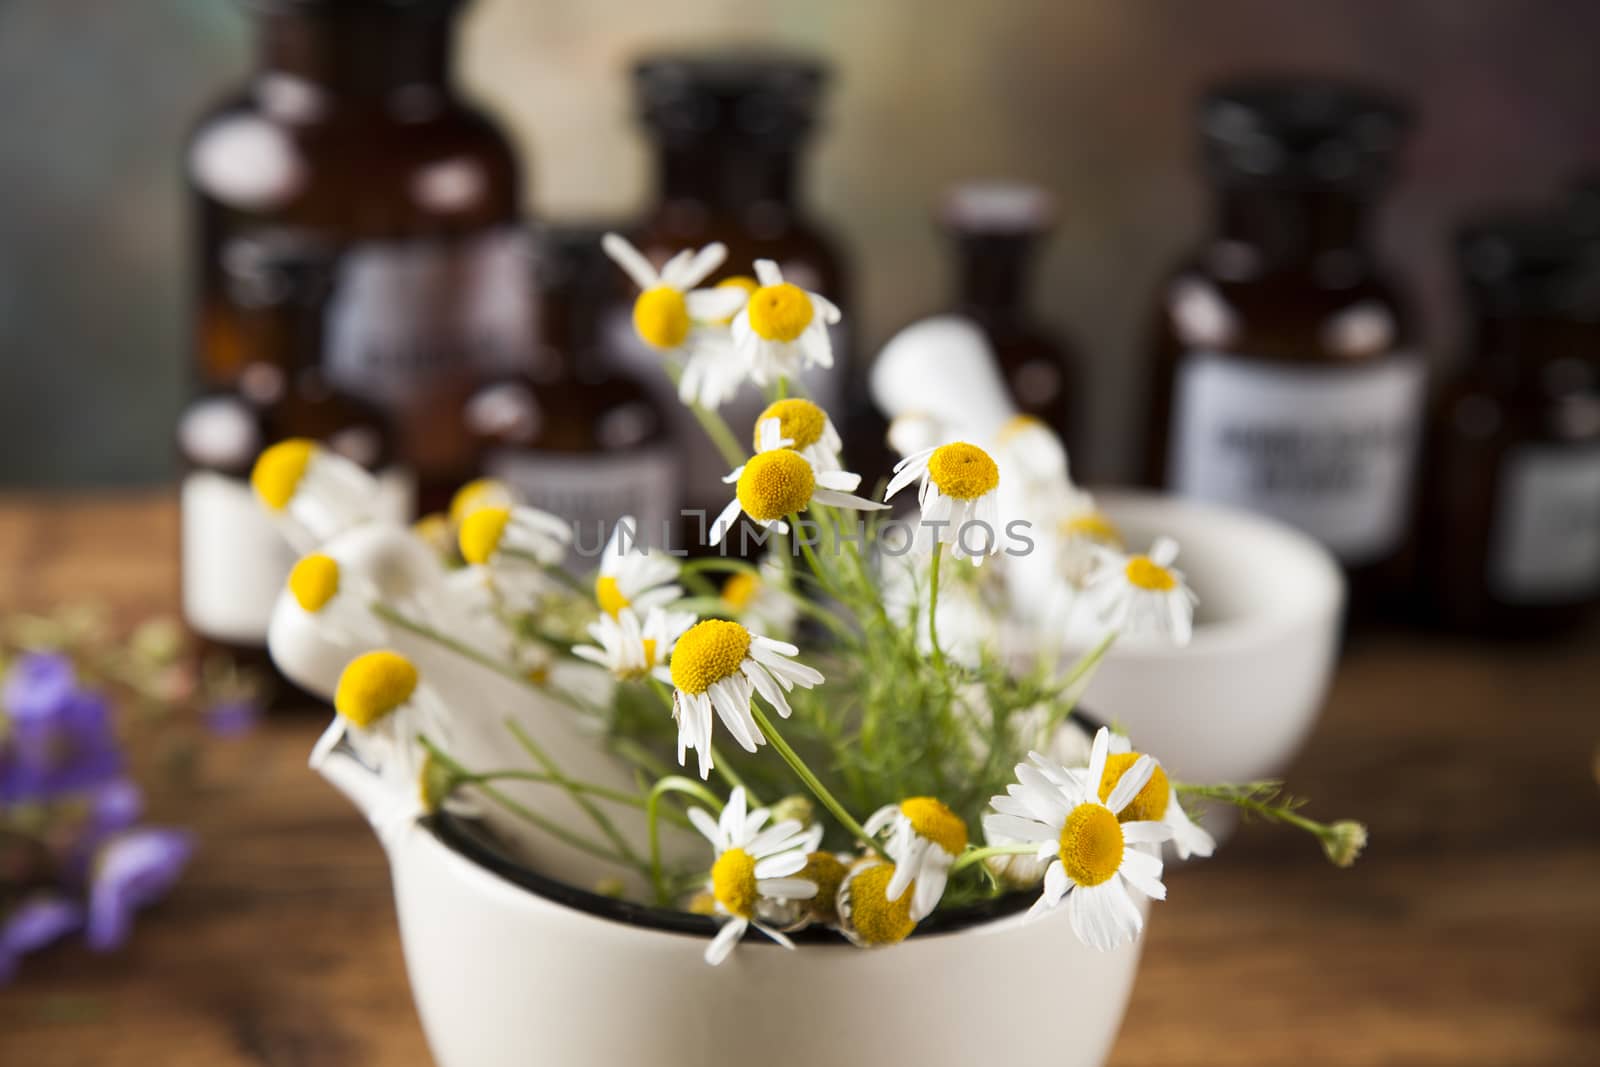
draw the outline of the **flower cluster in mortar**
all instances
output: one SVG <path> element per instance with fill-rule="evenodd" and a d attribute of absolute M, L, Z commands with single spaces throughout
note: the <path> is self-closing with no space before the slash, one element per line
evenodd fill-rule
<path fill-rule="evenodd" d="M 146 778 L 157 778 L 166 791 L 181 785 L 180 772 L 194 764 L 193 730 L 185 730 L 183 711 L 197 712 L 210 731 L 230 735 L 250 728 L 257 710 L 256 683 L 223 659 L 197 667 L 183 653 L 181 631 L 171 620 L 149 620 L 126 637 L 111 631 L 99 610 L 72 608 L 47 616 L 16 616 L 0 620 L 0 918 L 0 986 L 14 977 L 24 957 L 78 933 L 96 951 L 116 950 L 130 937 L 135 913 L 165 896 L 187 864 L 194 845 L 189 831 L 146 823 Z"/>
<path fill-rule="evenodd" d="M 346 753 L 385 780 L 393 800 L 378 817 L 381 832 L 408 832 L 423 815 L 480 818 L 536 866 L 558 853 L 606 868 L 603 889 L 709 915 L 720 924 L 705 957 L 718 964 L 749 931 L 790 947 L 792 931 L 821 925 L 866 948 L 892 945 L 945 915 L 1018 893 L 1032 917 L 1061 916 L 1087 945 L 1109 951 L 1139 935 L 1147 901 L 1165 898 L 1164 855 L 1210 856 L 1214 842 L 1184 805 L 1227 802 L 1312 833 L 1337 864 L 1352 862 L 1365 837 L 1358 823 L 1316 823 L 1270 782 L 1239 786 L 1180 783 L 1122 734 L 1078 724 L 1074 707 L 1095 667 L 1117 640 L 1187 642 L 1196 606 L 1169 539 L 1135 552 L 1069 477 L 1059 439 L 1026 418 L 952 440 L 932 421 L 897 420 L 889 440 L 904 456 L 886 483 L 870 491 L 850 468 L 829 413 L 792 389 L 804 369 L 832 364 L 828 328 L 842 317 L 834 304 L 787 281 L 771 261 L 707 287 L 726 259 L 721 245 L 678 253 L 659 268 L 614 234 L 603 245 L 639 288 L 632 319 L 728 462 L 729 504 L 707 524 L 705 541 L 723 552 L 693 559 L 655 547 L 629 517 L 593 534 L 528 504 L 493 480 L 463 486 L 448 510 L 404 529 L 375 519 L 376 483 L 358 468 L 309 441 L 285 441 L 262 454 L 253 478 L 261 499 L 305 553 L 280 597 L 269 643 L 287 675 L 332 700 L 337 716 L 312 757 L 317 766 Z M 1006 644 L 1009 586 L 1036 517 L 1049 521 L 1048 581 L 1068 593 L 1088 651 L 1066 662 L 1058 647 L 1025 666 Z M 717 409 L 747 384 L 766 390 L 769 405 L 751 426 L 730 428 Z M 703 840 L 697 855 L 681 846 L 696 831 Z"/>

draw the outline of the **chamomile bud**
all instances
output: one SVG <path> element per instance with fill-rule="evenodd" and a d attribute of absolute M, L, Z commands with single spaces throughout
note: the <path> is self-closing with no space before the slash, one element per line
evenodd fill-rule
<path fill-rule="evenodd" d="M 1364 824 L 1351 820 L 1344 820 L 1331 824 L 1322 838 L 1323 847 L 1330 861 L 1340 868 L 1347 868 L 1353 865 L 1364 849 L 1368 840 L 1368 831 Z"/>

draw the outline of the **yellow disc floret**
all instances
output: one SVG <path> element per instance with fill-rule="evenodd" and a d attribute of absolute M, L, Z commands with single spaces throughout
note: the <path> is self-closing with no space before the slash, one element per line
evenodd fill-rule
<path fill-rule="evenodd" d="M 286 507 L 296 491 L 319 447 L 315 442 L 301 437 L 280 442 L 263 451 L 257 459 L 251 475 L 251 484 L 258 498 L 270 509 L 280 511 Z"/>
<path fill-rule="evenodd" d="M 1160 821 L 1166 812 L 1170 798 L 1170 781 L 1159 763 L 1155 763 L 1149 781 L 1118 814 L 1119 821 Z M 1109 754 L 1099 788 L 1100 800 L 1106 801 L 1121 778 L 1139 758 L 1139 753 Z"/>
<path fill-rule="evenodd" d="M 904 892 L 898 901 L 887 900 L 887 889 L 896 869 L 893 864 L 881 863 L 859 869 L 851 875 L 844 893 L 847 897 L 849 927 L 862 943 L 873 946 L 894 944 L 904 940 L 917 926 L 910 914 L 914 893 L 910 891 Z"/>
<path fill-rule="evenodd" d="M 748 304 L 749 320 L 753 331 L 762 339 L 786 343 L 796 341 L 811 323 L 815 313 L 810 297 L 797 286 L 786 282 L 775 285 L 761 287 L 751 294 Z"/>
<path fill-rule="evenodd" d="M 730 848 L 718 857 L 711 871 L 712 893 L 715 899 L 729 914 L 747 919 L 753 918 L 758 895 L 754 858 L 742 848 Z"/>
<path fill-rule="evenodd" d="M 451 526 L 458 527 L 469 514 L 481 507 L 488 506 L 508 506 L 514 499 L 512 492 L 504 483 L 492 478 L 480 478 L 463 485 L 452 497 L 448 510 L 448 519 Z"/>
<path fill-rule="evenodd" d="M 928 469 L 931 480 L 943 496 L 966 500 L 976 499 L 992 491 L 998 486 L 999 478 L 998 466 L 989 454 L 979 447 L 963 442 L 957 442 L 937 448 L 929 458 Z"/>
<path fill-rule="evenodd" d="M 1035 416 L 1024 414 L 1017 414 L 1008 419 L 999 432 L 997 436 L 1000 443 L 1006 443 L 1027 432 L 1038 429 L 1047 429 L 1045 423 Z"/>
<path fill-rule="evenodd" d="M 848 872 L 846 865 L 831 852 L 817 851 L 808 854 L 806 865 L 792 877 L 812 882 L 818 887 L 814 896 L 799 902 L 810 921 L 834 925 L 839 921 L 837 901 L 839 888 Z"/>
<path fill-rule="evenodd" d="M 1141 589 L 1156 592 L 1166 592 L 1176 588 L 1177 580 L 1170 570 L 1156 563 L 1147 556 L 1139 555 L 1131 558 L 1126 565 L 1125 570 L 1126 577 L 1131 584 Z"/>
<path fill-rule="evenodd" d="M 745 275 L 735 275 L 727 278 L 716 284 L 717 289 L 739 289 L 747 295 L 754 293 L 759 287 L 758 280 Z M 731 315 L 714 321 L 716 325 L 726 326 L 730 324 L 735 315 Z"/>
<path fill-rule="evenodd" d="M 287 583 L 287 587 L 301 608 L 310 613 L 317 613 L 337 594 L 340 584 L 340 569 L 337 562 L 325 554 L 313 553 L 300 559 L 291 570 Z"/>
<path fill-rule="evenodd" d="M 818 405 L 802 398 L 791 398 L 778 401 L 767 407 L 756 420 L 756 426 L 754 447 L 760 448 L 760 425 L 770 419 L 777 418 L 780 423 L 780 437 L 793 441 L 793 449 L 802 450 L 815 444 L 822 438 L 826 425 L 826 414 Z"/>
<path fill-rule="evenodd" d="M 670 671 L 675 688 L 691 695 L 703 694 L 716 682 L 738 673 L 751 645 L 751 634 L 743 625 L 726 620 L 710 619 L 699 622 L 683 634 L 675 645 L 671 659 Z"/>
<path fill-rule="evenodd" d="M 901 802 L 899 806 L 901 812 L 909 821 L 914 832 L 919 836 L 931 841 L 947 853 L 954 856 L 964 851 L 968 843 L 968 830 L 963 820 L 945 804 L 933 797 L 913 797 Z"/>
<path fill-rule="evenodd" d="M 1081 538 L 1097 543 L 1110 546 L 1121 546 L 1123 542 L 1121 532 L 1102 512 L 1093 511 L 1064 521 L 1060 525 L 1060 533 L 1067 538 Z"/>
<path fill-rule="evenodd" d="M 351 661 L 345 668 L 337 684 L 334 700 L 335 708 L 340 715 L 358 727 L 365 729 L 377 723 L 411 698 L 419 679 L 417 668 L 404 656 L 394 651 L 380 650 L 367 653 Z"/>
<path fill-rule="evenodd" d="M 1091 887 L 1107 882 L 1120 868 L 1124 853 L 1124 835 L 1118 819 L 1102 804 L 1084 803 L 1078 805 L 1066 818 L 1059 840 L 1059 856 L 1067 875 L 1079 886 Z"/>
<path fill-rule="evenodd" d="M 461 523 L 458 539 L 462 559 L 471 564 L 483 564 L 488 562 L 498 549 L 511 516 L 510 509 L 496 506 L 484 506 L 469 513 Z"/>
<path fill-rule="evenodd" d="M 809 462 L 796 452 L 784 449 L 757 454 L 749 460 L 739 478 L 736 487 L 736 495 L 744 512 L 757 521 L 773 521 L 805 509 L 809 504 L 815 488 L 815 474 Z"/>
<path fill-rule="evenodd" d="M 633 308 L 633 321 L 637 333 L 646 343 L 658 349 L 667 350 L 681 346 L 687 338 L 690 328 L 690 319 L 686 300 L 682 292 L 669 286 L 660 285 L 646 290 L 639 295 Z"/>
<path fill-rule="evenodd" d="M 729 577 L 721 589 L 720 598 L 726 606 L 736 612 L 741 612 L 748 608 L 760 590 L 761 580 L 754 572 L 738 572 Z"/>
<path fill-rule="evenodd" d="M 615 577 L 603 575 L 596 578 L 595 594 L 598 605 L 602 610 L 614 618 L 618 616 L 621 610 L 629 606 L 630 602 L 622 592 L 618 581 Z"/>

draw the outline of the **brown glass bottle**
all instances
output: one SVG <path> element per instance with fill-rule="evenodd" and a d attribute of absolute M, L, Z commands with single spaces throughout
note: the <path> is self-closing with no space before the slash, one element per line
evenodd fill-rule
<path fill-rule="evenodd" d="M 237 239 L 223 271 L 226 296 L 234 308 L 242 366 L 234 385 L 205 388 L 179 414 L 177 441 L 184 474 L 180 498 L 181 602 L 185 621 L 205 651 L 220 650 L 257 669 L 271 669 L 264 647 L 272 609 L 296 555 L 255 498 L 248 479 L 258 454 L 273 443 L 298 436 L 315 440 L 383 477 L 383 514 L 402 520 L 412 510 L 410 479 L 397 471 L 393 435 L 382 411 L 331 386 L 321 368 L 322 323 L 333 270 L 332 255 L 317 255 L 303 239 L 285 243 Z"/>
<path fill-rule="evenodd" d="M 306 241 L 337 251 L 339 263 L 323 329 L 329 377 L 343 388 L 383 406 L 395 419 L 401 458 L 418 476 L 423 504 L 435 507 L 476 470 L 476 459 L 461 408 L 484 374 L 528 366 L 534 342 L 534 312 L 525 237 L 520 228 L 521 168 L 498 126 L 459 97 L 451 80 L 450 59 L 456 0 L 254 0 L 259 46 L 258 66 L 246 86 L 200 121 L 186 150 L 186 168 L 196 219 L 196 365 L 201 383 L 222 387 L 236 382 L 248 359 L 240 310 L 229 298 L 223 267 L 238 240 Z"/>
<path fill-rule="evenodd" d="M 751 273 L 755 259 L 776 260 L 788 281 L 826 296 L 846 310 L 845 321 L 833 330 L 834 368 L 830 371 L 814 370 L 804 375 L 804 389 L 839 421 L 841 432 L 847 434 L 857 413 L 870 408 L 857 381 L 851 343 L 851 307 L 845 258 L 835 241 L 807 211 L 800 191 L 803 153 L 816 123 L 826 73 L 820 62 L 781 54 L 715 52 L 647 57 L 635 65 L 634 81 L 638 111 L 655 153 L 657 197 L 628 236 L 658 266 L 679 249 L 720 241 L 728 247 L 728 259 L 716 279 Z M 607 350 L 656 389 L 672 419 L 672 431 L 681 444 L 685 467 L 685 506 L 715 515 L 728 500 L 727 465 L 678 398 L 660 368 L 660 357 L 633 338 L 628 303 L 621 303 L 607 316 Z M 747 437 L 765 403 L 757 389 L 749 386 L 721 411 L 737 436 Z"/>
<path fill-rule="evenodd" d="M 592 568 L 614 522 L 625 514 L 635 517 L 640 543 L 677 548 L 681 471 L 660 401 L 626 373 L 606 365 L 599 346 L 604 310 L 624 298 L 622 279 L 599 245 L 604 228 L 551 227 L 536 235 L 537 275 L 542 299 L 541 342 L 532 372 L 503 376 L 482 389 L 468 406 L 468 424 L 485 445 L 485 471 L 513 486 L 522 499 L 574 523 L 574 552 Z"/>
<path fill-rule="evenodd" d="M 1031 312 L 1028 301 L 1035 258 L 1054 221 L 1050 195 L 1037 187 L 1012 183 L 984 182 L 957 186 L 946 195 L 940 217 L 956 248 L 956 289 L 953 309 L 977 322 L 993 347 L 1016 409 L 1040 419 L 1055 429 L 1067 445 L 1075 471 L 1081 471 L 1087 461 L 1081 433 L 1080 372 L 1072 347 L 1038 322 Z"/>
<path fill-rule="evenodd" d="M 1205 96 L 1200 114 L 1209 169 L 1217 194 L 1215 228 L 1202 249 L 1162 285 L 1156 311 L 1146 467 L 1150 483 L 1193 498 L 1257 510 L 1296 525 L 1321 540 L 1339 557 L 1352 578 L 1355 607 L 1369 608 L 1380 591 L 1392 587 L 1406 532 L 1424 396 L 1424 361 L 1417 354 L 1400 298 L 1378 264 L 1371 242 L 1375 201 L 1398 148 L 1406 120 L 1396 103 L 1373 93 L 1322 83 L 1254 82 L 1223 87 Z"/>
<path fill-rule="evenodd" d="M 1458 252 L 1474 329 L 1470 353 L 1460 372 L 1441 390 L 1433 405 L 1419 539 L 1419 573 L 1432 619 L 1449 627 L 1506 635 L 1543 633 L 1579 621 L 1600 599 L 1600 240 L 1582 233 L 1579 219 L 1554 216 L 1496 219 L 1462 231 Z"/>

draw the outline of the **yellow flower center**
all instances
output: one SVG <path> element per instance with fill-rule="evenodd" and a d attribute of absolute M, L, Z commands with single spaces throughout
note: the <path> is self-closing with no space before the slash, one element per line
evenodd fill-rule
<path fill-rule="evenodd" d="M 642 638 L 642 646 L 647 667 L 655 666 L 656 660 L 656 652 L 658 645 L 657 638 Z"/>
<path fill-rule="evenodd" d="M 411 529 L 414 534 L 436 552 L 446 553 L 451 549 L 451 525 L 443 513 L 434 512 L 423 516 L 412 523 Z"/>
<path fill-rule="evenodd" d="M 999 432 L 998 439 L 1001 443 L 1008 443 L 1017 436 L 1034 429 L 1045 427 L 1044 422 L 1035 416 L 1024 414 L 1017 414 L 1008 419 Z"/>
<path fill-rule="evenodd" d="M 527 681 L 535 685 L 542 686 L 550 682 L 550 664 L 541 664 L 527 668 L 524 672 L 524 676 Z"/>
<path fill-rule="evenodd" d="M 805 292 L 793 284 L 786 282 L 759 288 L 750 295 L 748 308 L 751 327 L 758 336 L 766 340 L 786 343 L 795 341 L 811 323 L 815 313 L 812 302 Z"/>
<path fill-rule="evenodd" d="M 929 460 L 928 468 L 931 479 L 943 496 L 966 500 L 976 499 L 994 490 L 999 483 L 999 470 L 993 459 L 982 449 L 970 444 L 959 442 L 943 446 L 934 451 Z"/>
<path fill-rule="evenodd" d="M 315 442 L 302 438 L 294 438 L 276 444 L 263 451 L 257 459 L 251 474 L 252 486 L 259 499 L 272 510 L 281 511 L 289 504 L 318 448 Z"/>
<path fill-rule="evenodd" d="M 893 864 L 882 863 L 861 869 L 850 877 L 848 886 L 849 924 L 862 942 L 871 945 L 888 945 L 903 941 L 914 929 L 916 924 L 909 914 L 915 893 L 908 889 L 897 902 L 887 900 L 887 890 L 895 869 Z"/>
<path fill-rule="evenodd" d="M 458 538 L 461 555 L 466 562 L 472 564 L 483 564 L 488 562 L 498 549 L 511 515 L 509 507 L 485 506 L 470 512 L 461 523 Z"/>
<path fill-rule="evenodd" d="M 370 727 L 410 699 L 419 680 L 417 669 L 405 656 L 392 651 L 381 650 L 367 653 L 351 661 L 345 668 L 337 684 L 334 701 L 337 712 L 356 726 L 364 729 Z"/>
<path fill-rule="evenodd" d="M 489 478 L 480 478 L 465 484 L 452 497 L 448 510 L 448 519 L 451 525 L 458 527 L 469 514 L 483 506 L 508 506 L 513 499 L 510 489 L 500 481 Z"/>
<path fill-rule="evenodd" d="M 634 304 L 633 321 L 638 335 L 649 345 L 664 350 L 676 348 L 683 344 L 689 334 L 690 320 L 686 301 L 681 291 L 668 286 L 658 285 L 641 293 Z"/>
<path fill-rule="evenodd" d="M 746 465 L 737 482 L 736 495 L 745 513 L 759 521 L 772 521 L 803 510 L 808 506 L 815 488 L 815 475 L 810 464 L 796 452 L 785 449 L 754 455 Z"/>
<path fill-rule="evenodd" d="M 754 572 L 739 572 L 732 575 L 723 585 L 720 596 L 724 604 L 737 613 L 747 609 L 759 591 L 761 583 L 760 579 Z"/>
<path fill-rule="evenodd" d="M 1170 781 L 1160 765 L 1156 764 L 1148 782 L 1118 815 L 1119 821 L 1160 821 L 1166 812 L 1170 798 Z M 1140 757 L 1138 753 L 1109 754 L 1099 788 L 1100 800 L 1105 801 L 1122 777 Z"/>
<path fill-rule="evenodd" d="M 1095 511 L 1061 522 L 1060 531 L 1065 538 L 1079 537 L 1104 545 L 1119 546 L 1123 543 L 1120 530 L 1103 513 Z"/>
<path fill-rule="evenodd" d="M 753 917 L 758 894 L 754 857 L 741 848 L 731 848 L 721 854 L 714 864 L 711 873 L 712 893 L 718 903 L 732 915 L 748 919 Z"/>
<path fill-rule="evenodd" d="M 1170 570 L 1156 563 L 1146 556 L 1139 555 L 1131 558 L 1126 565 L 1125 572 L 1129 582 L 1140 589 L 1156 592 L 1166 592 L 1176 588 L 1177 580 Z"/>
<path fill-rule="evenodd" d="M 615 618 L 621 610 L 629 606 L 630 600 L 621 592 L 618 580 L 614 577 L 602 575 L 597 578 L 595 584 L 595 594 L 597 602 L 602 611 Z"/>
<path fill-rule="evenodd" d="M 759 287 L 757 280 L 751 277 L 743 275 L 735 275 L 727 278 L 717 284 L 715 288 L 736 288 L 742 290 L 747 296 L 755 292 Z M 734 314 L 717 320 L 713 324 L 725 326 L 731 323 Z"/>
<path fill-rule="evenodd" d="M 761 423 L 776 417 L 780 421 L 780 437 L 792 440 L 794 449 L 802 450 L 815 444 L 821 439 L 826 425 L 826 414 L 819 406 L 802 398 L 792 398 L 778 401 L 767 407 L 757 419 L 754 447 L 760 448 L 759 432 Z"/>
<path fill-rule="evenodd" d="M 287 582 L 287 587 L 301 608 L 310 613 L 317 613 L 338 593 L 340 581 L 340 571 L 338 563 L 329 556 L 317 552 L 301 558 L 292 569 Z"/>
<path fill-rule="evenodd" d="M 819 851 L 808 854 L 806 866 L 793 877 L 813 882 L 818 887 L 815 896 L 802 902 L 809 918 L 814 922 L 833 924 L 838 922 L 837 900 L 839 888 L 848 872 L 846 865 L 830 852 Z"/>
<path fill-rule="evenodd" d="M 673 651 L 670 668 L 673 684 L 680 691 L 693 695 L 704 693 L 716 682 L 738 673 L 751 645 L 751 633 L 740 624 L 725 620 L 712 619 L 699 622 L 680 637 Z"/>
<path fill-rule="evenodd" d="M 1124 834 L 1116 817 L 1102 804 L 1082 803 L 1070 812 L 1063 826 L 1059 841 L 1059 856 L 1067 874 L 1076 885 L 1088 887 L 1099 885 L 1110 879 L 1120 868 L 1124 852 Z"/>
<path fill-rule="evenodd" d="M 964 821 L 942 802 L 932 797 L 913 797 L 900 803 L 900 811 L 909 821 L 914 832 L 919 836 L 931 841 L 944 851 L 954 856 L 964 851 L 968 842 L 968 831 Z"/>

